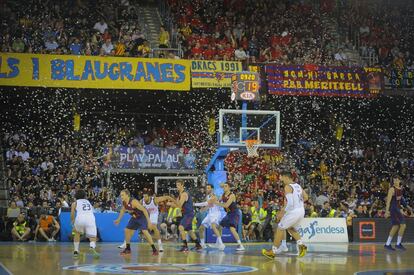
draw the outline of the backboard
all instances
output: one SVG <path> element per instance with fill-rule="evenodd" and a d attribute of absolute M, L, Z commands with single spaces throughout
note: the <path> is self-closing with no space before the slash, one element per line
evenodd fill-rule
<path fill-rule="evenodd" d="M 278 148 L 281 146 L 280 141 L 280 111 L 262 110 L 246 110 L 224 109 L 219 110 L 219 125 L 218 140 L 219 146 L 226 147 L 241 148 L 246 146 L 245 141 L 254 139 L 262 141 L 258 148 Z"/>

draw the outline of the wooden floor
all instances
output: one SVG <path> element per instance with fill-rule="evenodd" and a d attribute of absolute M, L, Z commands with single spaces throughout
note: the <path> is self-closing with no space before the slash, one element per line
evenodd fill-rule
<path fill-rule="evenodd" d="M 244 274 L 316 274 L 320 275 L 329 274 L 352 274 L 363 271 L 383 271 L 376 273 L 356 273 L 361 274 L 386 274 L 414 274 L 414 245 L 405 245 L 409 249 L 404 252 L 389 252 L 384 250 L 382 244 L 320 244 L 309 245 L 309 253 L 303 258 L 297 258 L 293 252 L 280 256 L 273 260 L 266 259 L 260 254 L 261 249 L 270 245 L 266 244 L 246 244 L 246 252 L 235 252 L 235 246 L 227 246 L 224 252 L 213 249 L 197 252 L 181 253 L 177 251 L 178 246 L 174 244 L 165 244 L 165 252 L 155 257 L 150 254 L 150 247 L 145 244 L 132 244 L 132 256 L 121 257 L 115 243 L 98 244 L 98 249 L 101 253 L 100 259 L 94 259 L 91 255 L 85 254 L 75 261 L 72 257 L 72 245 L 68 243 L 0 243 L 0 274 L 8 274 L 7 270 L 13 274 L 85 274 L 89 273 L 100 274 L 237 274 L 244 272 L 250 272 Z M 87 252 L 88 243 L 81 243 L 81 250 Z"/>

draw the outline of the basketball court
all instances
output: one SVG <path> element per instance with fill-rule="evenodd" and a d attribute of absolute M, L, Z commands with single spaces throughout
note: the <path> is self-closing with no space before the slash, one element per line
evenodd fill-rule
<path fill-rule="evenodd" d="M 264 243 L 246 244 L 246 252 L 236 252 L 235 247 L 228 245 L 223 252 L 213 249 L 197 252 L 182 253 L 177 251 L 180 246 L 169 243 L 165 245 L 166 251 L 158 256 L 151 256 L 151 250 L 147 244 L 132 244 L 132 255 L 127 257 L 120 255 L 115 243 L 98 243 L 98 249 L 101 253 L 101 259 L 94 259 L 91 255 L 83 254 L 76 260 L 72 258 L 72 243 L 1 243 L 0 249 L 2 268 L 0 274 L 8 274 L 7 270 L 12 274 L 173 274 L 314 274 L 414 274 L 414 264 L 413 259 L 414 245 L 407 245 L 407 252 L 391 252 L 385 251 L 381 244 L 310 244 L 308 254 L 302 258 L 297 258 L 294 252 L 289 252 L 272 260 L 261 256 L 261 249 L 269 245 Z M 86 251 L 88 246 L 85 242 L 81 247 L 81 253 Z M 294 251 L 294 247 L 289 243 L 290 250 Z"/>

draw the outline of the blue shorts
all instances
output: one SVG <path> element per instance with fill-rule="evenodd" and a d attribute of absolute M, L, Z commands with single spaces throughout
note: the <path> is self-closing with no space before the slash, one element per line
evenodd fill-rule
<path fill-rule="evenodd" d="M 400 210 L 399 209 L 397 210 L 392 210 L 391 209 L 390 214 L 392 225 L 396 225 L 405 224 L 405 219 Z"/>
<path fill-rule="evenodd" d="M 220 225 L 221 226 L 226 228 L 233 227 L 237 229 L 238 228 L 239 220 L 239 214 L 236 212 L 228 212 L 226 216 L 221 220 Z"/>
<path fill-rule="evenodd" d="M 126 227 L 127 229 L 134 230 L 138 230 L 138 229 L 142 230 L 146 230 L 148 229 L 148 225 L 147 221 L 145 217 L 141 217 L 137 218 L 131 217 Z"/>
<path fill-rule="evenodd" d="M 191 231 L 192 229 L 192 224 L 194 216 L 194 213 L 190 213 L 192 214 L 184 214 L 182 217 L 181 222 L 180 220 L 180 225 L 183 226 L 185 231 Z"/>

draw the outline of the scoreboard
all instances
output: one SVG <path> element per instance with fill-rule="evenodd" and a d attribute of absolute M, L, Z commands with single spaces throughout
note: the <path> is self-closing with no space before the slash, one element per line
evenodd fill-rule
<path fill-rule="evenodd" d="M 260 99 L 259 90 L 260 92 L 260 76 L 258 72 L 253 72 L 243 71 L 232 75 L 231 82 L 232 80 L 231 93 L 232 91 L 231 98 L 232 101 L 236 100 L 249 101 L 259 101 Z"/>

